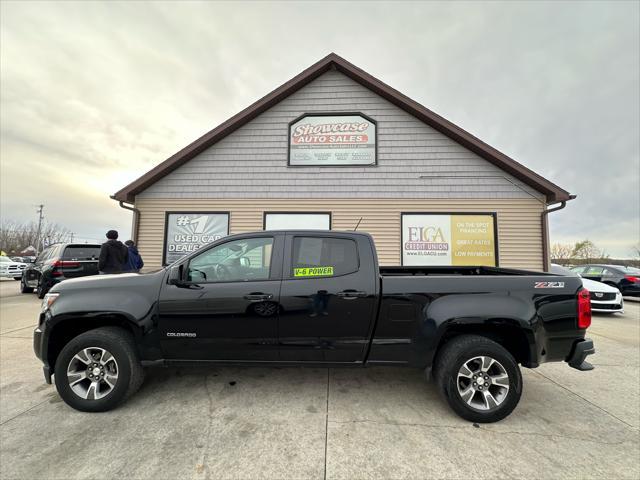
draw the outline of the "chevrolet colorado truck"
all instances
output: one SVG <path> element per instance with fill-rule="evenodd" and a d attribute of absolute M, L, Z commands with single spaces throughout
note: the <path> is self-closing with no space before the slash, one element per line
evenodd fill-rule
<path fill-rule="evenodd" d="M 44 364 L 45 379 L 49 384 L 53 375 L 59 396 L 70 406 L 81 411 L 104 411 L 114 408 L 136 391 L 143 381 L 144 367 L 155 365 L 220 364 L 290 366 L 402 366 L 422 369 L 431 377 L 452 409 L 463 418 L 476 422 L 494 422 L 506 417 L 516 406 L 523 390 L 520 366 L 534 368 L 545 362 L 564 362 L 581 371 L 593 368 L 584 358 L 595 351 L 591 340 L 584 337 L 591 320 L 589 292 L 583 288 L 580 278 L 492 267 L 379 267 L 373 238 L 365 233 L 326 231 L 264 231 L 225 237 L 160 270 L 144 274 L 103 275 L 68 280 L 54 286 L 44 299 L 34 338 L 35 353 Z"/>

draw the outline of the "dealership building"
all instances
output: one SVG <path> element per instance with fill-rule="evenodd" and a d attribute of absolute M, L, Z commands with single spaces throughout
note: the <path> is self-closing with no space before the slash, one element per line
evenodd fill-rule
<path fill-rule="evenodd" d="M 335 54 L 329 55 L 169 158 L 112 196 L 121 206 L 134 211 L 133 235 L 148 268 L 169 263 L 227 234 L 276 229 L 322 229 L 366 231 L 373 235 L 382 265 L 494 265 L 542 270 L 548 266 L 548 212 L 562 208 L 573 195 Z"/>

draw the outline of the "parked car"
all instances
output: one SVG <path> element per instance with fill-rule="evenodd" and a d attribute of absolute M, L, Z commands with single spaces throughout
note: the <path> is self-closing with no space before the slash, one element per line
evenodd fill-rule
<path fill-rule="evenodd" d="M 628 266 L 595 264 L 582 265 L 571 268 L 573 272 L 577 273 L 584 278 L 604 283 L 615 287 L 621 292 L 623 296 L 631 296 L 636 297 L 640 296 L 640 269 Z"/>
<path fill-rule="evenodd" d="M 370 365 L 393 365 L 420 368 L 434 378 L 441 393 L 459 416 L 474 422 L 495 422 L 507 416 L 518 404 L 522 391 L 522 378 L 519 365 L 532 369 L 545 362 L 564 362 L 581 371 L 594 368 L 584 359 L 595 351 L 591 340 L 584 337 L 591 320 L 589 294 L 578 277 L 490 267 L 379 267 L 373 239 L 363 232 L 310 231 L 271 231 L 225 237 L 160 270 L 146 274 L 103 275 L 69 280 L 54 286 L 46 296 L 34 335 L 34 351 L 42 362 L 46 381 L 50 383 L 53 374 L 58 393 L 69 406 L 82 411 L 109 411 L 134 393 L 143 382 L 144 366 L 202 364 L 365 366 Z"/>
<path fill-rule="evenodd" d="M 14 280 L 21 280 L 22 271 L 28 266 L 26 264 L 21 262 L 17 262 L 6 256 L 2 255 L 0 258 L 0 277 L 7 278 L 14 278 Z"/>
<path fill-rule="evenodd" d="M 590 293 L 591 307 L 592 311 L 604 313 L 624 313 L 624 301 L 621 293 L 617 288 L 610 285 L 585 278 L 582 278 L 582 284 Z M 567 276 L 581 276 L 570 269 L 552 263 L 551 268 L 551 273 Z"/>
<path fill-rule="evenodd" d="M 35 290 L 39 298 L 43 298 L 52 286 L 67 279 L 98 274 L 98 260 L 101 246 L 97 244 L 80 244 L 62 243 L 49 246 L 38 255 L 34 262 L 27 265 L 22 274 L 21 281 L 21 293 L 31 293 Z"/>

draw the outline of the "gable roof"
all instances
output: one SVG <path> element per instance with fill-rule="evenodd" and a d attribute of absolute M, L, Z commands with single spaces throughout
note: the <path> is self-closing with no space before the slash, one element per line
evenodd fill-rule
<path fill-rule="evenodd" d="M 574 197 L 568 192 L 482 141 L 476 137 L 396 90 L 334 53 L 331 53 L 293 78 L 193 142 L 114 194 L 111 198 L 119 201 L 134 202 L 135 196 L 157 181 L 231 133 L 331 69 L 339 71 L 450 138 L 511 175 L 545 195 L 548 203 L 552 203 L 569 200 Z"/>

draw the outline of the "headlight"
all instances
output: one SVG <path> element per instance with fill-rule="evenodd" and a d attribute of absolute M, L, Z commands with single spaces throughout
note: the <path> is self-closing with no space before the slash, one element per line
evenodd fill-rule
<path fill-rule="evenodd" d="M 41 307 L 41 312 L 45 312 L 49 309 L 50 309 L 59 296 L 61 294 L 57 293 L 48 293 L 44 296 L 43 301 Z"/>

